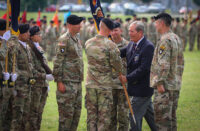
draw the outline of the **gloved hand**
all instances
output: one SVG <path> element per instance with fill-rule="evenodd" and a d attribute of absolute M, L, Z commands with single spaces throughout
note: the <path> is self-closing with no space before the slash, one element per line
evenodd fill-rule
<path fill-rule="evenodd" d="M 17 80 L 18 75 L 16 73 L 12 73 L 11 76 L 11 81 L 13 82 Z"/>
<path fill-rule="evenodd" d="M 3 78 L 5 81 L 9 80 L 10 76 L 11 75 L 7 72 L 3 72 Z"/>
<path fill-rule="evenodd" d="M 47 74 L 46 76 L 46 80 L 49 81 L 55 80 L 54 79 L 54 78 L 52 74 Z"/>

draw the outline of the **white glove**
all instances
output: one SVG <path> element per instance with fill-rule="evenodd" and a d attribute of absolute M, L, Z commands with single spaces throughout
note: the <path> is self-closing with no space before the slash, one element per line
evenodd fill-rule
<path fill-rule="evenodd" d="M 3 72 L 3 78 L 5 81 L 9 80 L 10 76 L 11 75 L 7 72 Z"/>
<path fill-rule="evenodd" d="M 50 87 L 48 86 L 47 92 L 51 91 L 50 90 Z"/>
<path fill-rule="evenodd" d="M 13 82 L 17 80 L 18 75 L 15 73 L 13 74 L 11 74 L 11 81 Z"/>
<path fill-rule="evenodd" d="M 46 76 L 46 80 L 49 81 L 55 80 L 54 79 L 54 78 L 52 74 L 47 74 Z"/>

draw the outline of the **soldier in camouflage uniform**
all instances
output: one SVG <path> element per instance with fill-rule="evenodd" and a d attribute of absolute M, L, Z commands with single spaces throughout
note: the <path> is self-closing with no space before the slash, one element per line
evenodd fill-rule
<path fill-rule="evenodd" d="M 148 25 L 148 29 L 147 34 L 148 39 L 154 44 L 155 47 L 156 45 L 157 38 L 156 29 L 154 23 L 155 19 L 154 21 L 154 17 L 151 17 L 151 21 Z"/>
<path fill-rule="evenodd" d="M 123 25 L 123 37 L 127 40 L 129 40 L 128 30 L 130 23 L 131 18 L 127 18 L 125 23 Z"/>
<path fill-rule="evenodd" d="M 199 21 L 197 29 L 197 49 L 200 50 L 200 18 Z"/>
<path fill-rule="evenodd" d="M 47 43 L 47 37 L 46 33 L 47 27 L 47 21 L 45 20 L 44 19 L 41 27 L 41 33 L 42 37 L 41 46 L 44 50 L 45 51 L 46 51 Z"/>
<path fill-rule="evenodd" d="M 62 32 L 62 24 L 61 26 L 62 21 L 60 19 L 58 22 L 58 26 L 54 29 L 56 29 L 56 37 L 59 38 Z"/>
<path fill-rule="evenodd" d="M 195 42 L 195 39 L 197 34 L 197 30 L 196 23 L 195 22 L 191 22 L 190 25 L 189 32 L 188 30 L 189 38 L 189 51 L 193 51 L 194 46 Z"/>
<path fill-rule="evenodd" d="M 29 45 L 31 48 L 32 62 L 34 70 L 34 72 L 33 76 L 36 81 L 31 90 L 31 101 L 30 120 L 30 129 L 34 131 L 39 131 L 40 129 L 40 124 L 41 121 L 38 120 L 42 114 L 38 113 L 41 111 L 39 111 L 41 103 L 45 104 L 46 102 L 46 98 L 41 98 L 43 97 L 47 97 L 47 90 L 49 85 L 48 84 L 46 80 L 50 81 L 54 79 L 53 78 L 52 74 L 48 74 L 51 72 L 47 72 L 44 67 L 44 63 L 46 66 L 48 65 L 46 60 L 44 56 L 44 52 L 42 48 L 41 48 L 39 44 L 41 41 L 41 35 L 40 30 L 38 26 L 35 26 L 31 28 L 29 32 L 30 32 L 30 40 Z M 45 91 L 43 95 L 43 90 L 45 90 Z M 40 100 L 45 100 L 44 102 Z M 43 112 L 43 109 L 42 110 Z"/>
<path fill-rule="evenodd" d="M 57 44 L 57 52 L 54 64 L 53 74 L 55 79 L 55 82 L 57 82 L 57 91 L 56 93 L 58 106 L 59 116 L 59 131 L 76 131 L 78 125 L 81 112 L 82 100 L 82 92 L 81 83 L 83 79 L 83 70 L 82 49 L 82 45 L 80 44 L 80 40 L 78 39 L 77 34 L 80 30 L 81 26 L 80 24 L 83 19 L 82 17 L 79 17 L 75 15 L 70 15 L 67 20 L 67 25 L 68 31 L 59 38 Z"/>
<path fill-rule="evenodd" d="M 183 61 L 180 59 L 182 50 L 180 50 L 181 46 L 180 40 L 178 36 L 173 33 L 170 29 L 171 19 L 172 19 L 170 15 L 166 13 L 161 13 L 155 17 L 156 23 L 155 22 L 156 29 L 161 35 L 160 42 L 159 40 L 155 50 L 151 68 L 151 74 L 150 79 L 151 87 L 155 88 L 154 93 L 154 104 L 155 116 L 155 120 L 157 127 L 158 130 L 175 131 L 177 130 L 176 121 L 176 111 L 178 102 L 180 87 L 178 81 L 180 77 L 178 76 L 182 75 L 180 66 L 181 66 Z"/>
<path fill-rule="evenodd" d="M 85 48 L 88 61 L 88 68 L 86 84 L 86 97 L 85 97 L 87 113 L 87 130 L 90 131 L 108 131 L 110 130 L 111 118 L 111 111 L 113 103 L 112 89 L 113 85 L 112 75 L 112 71 L 115 70 L 115 74 L 121 72 L 122 66 L 121 58 L 119 56 L 119 51 L 116 45 L 110 40 L 108 38 L 113 28 L 113 22 L 109 19 L 105 18 L 101 20 L 100 25 L 100 30 L 99 35 L 97 35 L 86 42 L 86 48 Z"/>
<path fill-rule="evenodd" d="M 67 32 L 67 25 L 68 24 L 64 23 L 61 34 L 62 35 Z"/>
<path fill-rule="evenodd" d="M 5 115 L 5 113 L 3 111 L 3 94 L 4 96 L 3 91 L 6 87 L 7 89 L 6 85 L 3 84 L 3 81 L 8 80 L 10 76 L 11 75 L 7 72 L 8 73 L 3 72 L 5 71 L 5 59 L 7 51 L 7 47 L 6 42 L 3 38 L 3 34 L 5 33 L 6 29 L 6 21 L 2 19 L 0 19 L 0 130 L 3 130 L 3 123 Z"/>
<path fill-rule="evenodd" d="M 183 47 L 184 51 L 185 50 L 187 43 L 187 41 L 188 37 L 187 39 L 188 35 L 187 23 L 187 19 L 183 19 L 183 22 L 181 26 L 181 32 L 180 37 L 182 41 Z"/>
<path fill-rule="evenodd" d="M 56 43 L 55 42 L 57 38 L 56 33 L 56 29 L 53 24 L 54 24 L 54 21 L 51 20 L 50 23 L 50 25 L 47 29 L 47 30 L 46 34 L 48 38 L 47 43 L 47 59 L 48 61 L 52 61 L 52 60 L 55 55 L 55 51 Z"/>
<path fill-rule="evenodd" d="M 174 33 L 180 37 L 182 32 L 181 31 L 180 19 L 178 17 L 174 20 L 176 20 L 174 26 L 174 30 L 173 28 Z"/>
<path fill-rule="evenodd" d="M 147 32 L 148 24 L 147 26 L 148 20 L 146 17 L 142 17 L 142 19 L 141 19 L 144 25 L 144 36 L 148 37 L 147 36 L 147 34 L 148 30 Z"/>
<path fill-rule="evenodd" d="M 113 69 L 113 77 L 112 75 L 113 81 L 113 90 L 112 88 L 113 100 L 112 112 L 111 125 L 110 130 L 113 131 L 127 131 L 129 127 L 129 120 L 128 116 L 129 110 L 127 101 L 125 95 L 124 90 L 120 81 L 118 77 L 120 75 L 116 73 L 115 72 Z M 121 24 L 117 22 L 114 23 L 114 28 L 111 34 L 111 37 L 114 43 L 117 45 L 118 49 L 120 49 L 128 45 L 129 42 L 122 37 L 122 33 Z M 126 58 L 124 58 L 122 62 L 123 62 L 123 75 L 126 75 Z"/>
<path fill-rule="evenodd" d="M 29 120 L 30 106 L 30 101 L 31 85 L 34 82 L 32 72 L 34 72 L 31 62 L 31 58 L 30 49 L 27 44 L 27 42 L 29 39 L 29 34 L 28 29 L 29 31 L 29 25 L 27 24 L 23 24 L 19 25 L 19 32 L 20 30 L 19 40 L 16 36 L 12 36 L 8 41 L 9 49 L 9 69 L 11 73 L 13 69 L 13 64 L 15 64 L 16 69 L 15 68 L 17 75 L 18 73 L 18 77 L 15 83 L 13 100 L 12 103 L 12 114 L 11 131 L 17 131 L 30 130 Z M 16 59 L 15 63 L 13 61 L 13 57 L 15 53 Z"/>

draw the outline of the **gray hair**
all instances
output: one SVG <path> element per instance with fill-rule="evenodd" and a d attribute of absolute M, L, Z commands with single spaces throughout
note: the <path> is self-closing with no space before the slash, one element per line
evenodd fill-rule
<path fill-rule="evenodd" d="M 135 21 L 131 23 L 130 26 L 135 25 L 136 25 L 136 28 L 135 28 L 137 32 L 140 31 L 142 31 L 144 34 L 145 29 L 144 28 L 144 23 L 141 21 Z"/>

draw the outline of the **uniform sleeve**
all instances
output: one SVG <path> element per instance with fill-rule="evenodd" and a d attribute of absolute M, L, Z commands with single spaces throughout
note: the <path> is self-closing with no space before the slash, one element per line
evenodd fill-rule
<path fill-rule="evenodd" d="M 66 46 L 57 44 L 60 42 L 57 42 L 56 53 L 55 62 L 54 60 L 53 74 L 56 82 L 62 81 L 62 73 L 63 71 L 62 72 L 63 68 L 63 62 L 65 58 Z"/>
<path fill-rule="evenodd" d="M 119 73 L 120 72 L 122 72 L 122 61 L 120 56 L 120 52 L 116 45 L 113 43 L 111 44 L 110 53 L 110 62 L 111 66 L 115 69 L 115 71 Z"/>
<path fill-rule="evenodd" d="M 171 52 L 173 51 L 171 45 L 170 41 L 166 41 L 168 40 L 164 41 L 163 41 L 160 46 L 159 49 L 158 54 L 159 52 L 158 57 L 158 66 L 159 64 L 158 71 L 158 75 L 157 79 L 158 78 L 156 83 L 155 85 L 163 84 L 161 85 L 163 85 L 166 80 L 167 79 L 169 74 L 171 61 L 172 57 L 172 53 Z"/>

